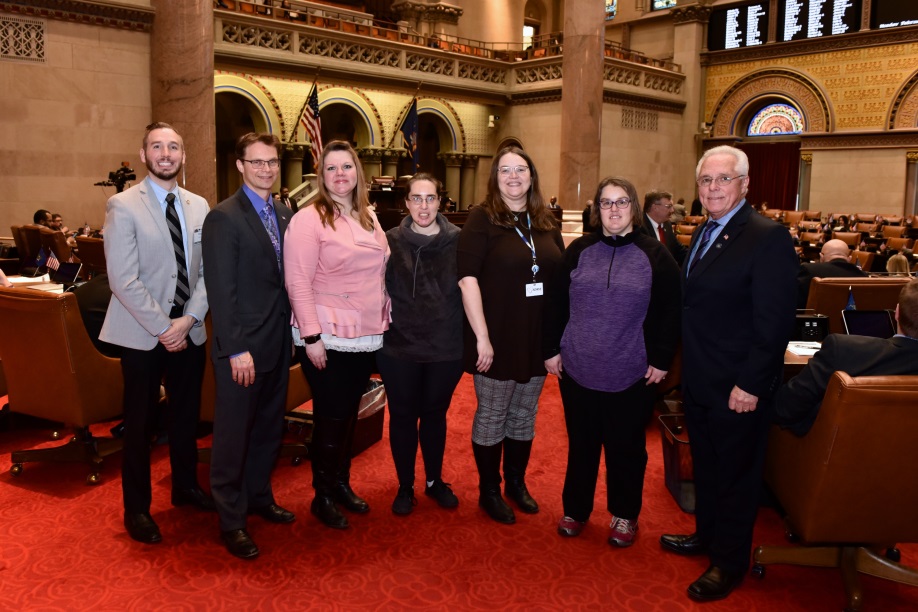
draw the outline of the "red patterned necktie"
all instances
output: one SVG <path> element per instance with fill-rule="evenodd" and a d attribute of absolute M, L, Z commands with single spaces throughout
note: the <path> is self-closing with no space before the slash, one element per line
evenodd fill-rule
<path fill-rule="evenodd" d="M 666 242 L 664 230 L 662 225 L 658 225 L 657 228 L 660 242 L 664 243 Z"/>

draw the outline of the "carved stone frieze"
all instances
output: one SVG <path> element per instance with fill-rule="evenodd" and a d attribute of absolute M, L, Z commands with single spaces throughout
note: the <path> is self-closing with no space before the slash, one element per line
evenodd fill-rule
<path fill-rule="evenodd" d="M 107 2 L 96 2 L 92 0 L 8 0 L 0 2 L 0 11 L 29 16 L 83 23 L 92 25 L 147 32 L 152 30 L 155 11 L 151 8 L 115 6 Z"/>
<path fill-rule="evenodd" d="M 801 135 L 801 149 L 854 149 L 918 147 L 918 130 L 911 130 L 898 130 L 894 132 L 879 131 L 875 132 L 838 132 L 831 134 L 809 135 Z"/>
<path fill-rule="evenodd" d="M 357 149 L 358 156 L 362 161 L 371 162 L 381 162 L 383 158 L 384 150 L 376 147 L 366 147 L 364 148 Z"/>
<path fill-rule="evenodd" d="M 422 20 L 430 22 L 441 22 L 457 26 L 459 18 L 463 13 L 463 9 L 457 6 L 441 2 L 430 4 L 413 0 L 401 0 L 391 5 L 391 9 L 398 14 L 401 19 L 408 21 L 415 21 Z"/>
<path fill-rule="evenodd" d="M 451 153 L 438 153 L 437 158 L 443 161 L 447 167 L 461 167 L 464 162 L 465 155 L 457 153 L 449 152 Z"/>
<path fill-rule="evenodd" d="M 675 7 L 669 11 L 675 25 L 693 22 L 707 23 L 710 17 L 712 11 L 712 7 L 698 4 L 682 7 Z"/>

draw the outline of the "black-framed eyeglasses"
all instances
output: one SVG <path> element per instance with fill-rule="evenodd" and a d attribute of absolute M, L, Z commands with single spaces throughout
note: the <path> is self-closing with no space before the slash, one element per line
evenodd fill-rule
<path fill-rule="evenodd" d="M 255 169 L 262 169 L 267 165 L 268 167 L 273 169 L 279 167 L 279 159 L 275 158 L 274 159 L 266 160 L 257 159 L 255 160 L 249 160 L 243 159 L 242 162 L 248 163 Z"/>
<path fill-rule="evenodd" d="M 612 208 L 613 205 L 619 209 L 624 209 L 629 207 L 632 202 L 630 198 L 622 198 L 617 200 L 603 199 L 599 199 L 599 204 L 600 208 L 605 210 Z"/>

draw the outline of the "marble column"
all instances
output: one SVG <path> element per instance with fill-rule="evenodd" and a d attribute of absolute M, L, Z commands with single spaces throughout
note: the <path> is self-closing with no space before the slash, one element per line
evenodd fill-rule
<path fill-rule="evenodd" d="M 809 210 L 810 193 L 812 170 L 813 154 L 810 152 L 800 153 L 800 162 L 798 192 L 798 210 L 805 211 Z"/>
<path fill-rule="evenodd" d="M 406 152 L 402 149 L 384 149 L 382 152 L 382 168 L 384 176 L 391 176 L 397 178 L 398 166 L 398 159 Z"/>
<path fill-rule="evenodd" d="M 291 190 L 303 183 L 303 162 L 305 155 L 305 146 L 302 144 L 286 144 L 284 147 L 282 185 Z"/>
<path fill-rule="evenodd" d="M 365 147 L 357 150 L 364 172 L 365 176 L 368 180 L 375 176 L 383 176 L 382 165 L 382 157 L 383 149 L 372 147 Z"/>
<path fill-rule="evenodd" d="M 590 198 L 599 180 L 601 144 L 601 126 L 603 103 L 604 3 L 600 0 L 569 0 L 565 2 L 564 19 L 564 50 L 562 64 L 563 80 L 561 112 L 559 201 L 564 208 L 574 210 L 582 209 L 584 200 Z"/>
<path fill-rule="evenodd" d="M 907 170 L 906 177 L 906 188 L 903 215 L 907 216 L 912 215 L 918 215 L 918 151 L 908 151 L 906 154 Z"/>
<path fill-rule="evenodd" d="M 457 153 L 439 153 L 436 157 L 444 161 L 446 168 L 445 187 L 450 198 L 459 203 L 461 196 L 461 185 L 460 174 L 464 156 Z"/>
<path fill-rule="evenodd" d="M 477 170 L 478 168 L 479 156 L 475 155 L 465 155 L 462 163 L 460 185 L 460 198 L 454 198 L 457 203 L 457 210 L 467 210 L 472 204 L 477 204 L 476 197 Z"/>
<path fill-rule="evenodd" d="M 169 0 L 150 0 L 156 11 L 151 38 L 151 100 L 153 121 L 163 121 L 172 125 L 183 138 L 186 151 L 185 185 L 189 190 L 202 196 L 212 205 L 216 205 L 216 159 L 214 95 L 214 28 L 213 2 L 173 2 Z"/>
<path fill-rule="evenodd" d="M 700 62 L 700 54 L 705 50 L 704 26 L 707 22 L 712 10 L 711 6 L 701 5 L 690 5 L 683 7 L 677 7 L 671 10 L 674 32 L 674 49 L 673 62 L 680 65 L 685 76 L 684 86 L 686 106 L 683 112 L 682 131 L 678 143 L 674 143 L 675 149 L 672 153 L 675 181 L 673 185 L 666 187 L 672 192 L 683 195 L 687 201 L 693 199 L 697 188 L 694 182 L 694 171 L 695 165 L 708 141 L 702 124 L 710 119 L 705 117 L 703 107 L 705 74 Z"/>

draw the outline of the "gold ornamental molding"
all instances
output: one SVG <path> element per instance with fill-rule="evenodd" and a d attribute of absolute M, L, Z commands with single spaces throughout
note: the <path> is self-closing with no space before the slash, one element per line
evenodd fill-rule
<path fill-rule="evenodd" d="M 909 26 L 900 28 L 864 31 L 837 36 L 786 42 L 772 42 L 762 45 L 732 50 L 706 52 L 701 54 L 701 65 L 707 66 L 767 60 L 796 56 L 862 48 L 913 43 L 918 42 L 918 26 Z"/>
<path fill-rule="evenodd" d="M 906 154 L 906 159 L 908 164 L 918 164 L 918 151 L 907 151 Z"/>
<path fill-rule="evenodd" d="M 897 130 L 893 132 L 884 131 L 864 132 L 843 132 L 839 133 L 810 135 L 806 134 L 801 135 L 801 149 L 810 150 L 880 149 L 903 148 L 918 148 L 918 129 L 910 130 Z"/>
<path fill-rule="evenodd" d="M 918 127 L 918 70 L 899 88 L 893 99 L 886 124 L 887 129 L 905 129 Z"/>
<path fill-rule="evenodd" d="M 811 165 L 813 160 L 813 154 L 811 153 L 801 153 L 801 161 L 807 165 Z"/>
<path fill-rule="evenodd" d="M 712 111 L 711 120 L 713 124 L 712 137 L 719 138 L 735 135 L 737 128 L 737 120 L 749 105 L 766 96 L 775 96 L 791 100 L 804 115 L 806 132 L 828 132 L 834 129 L 831 111 L 827 95 L 816 82 L 803 74 L 792 70 L 780 68 L 755 71 L 741 78 L 722 94 Z"/>
<path fill-rule="evenodd" d="M 155 12 L 153 9 L 140 7 L 134 8 L 115 6 L 105 2 L 97 2 L 90 0 L 8 0 L 0 2 L 0 11 L 34 17 L 81 23 L 91 25 L 147 32 L 152 30 Z"/>

